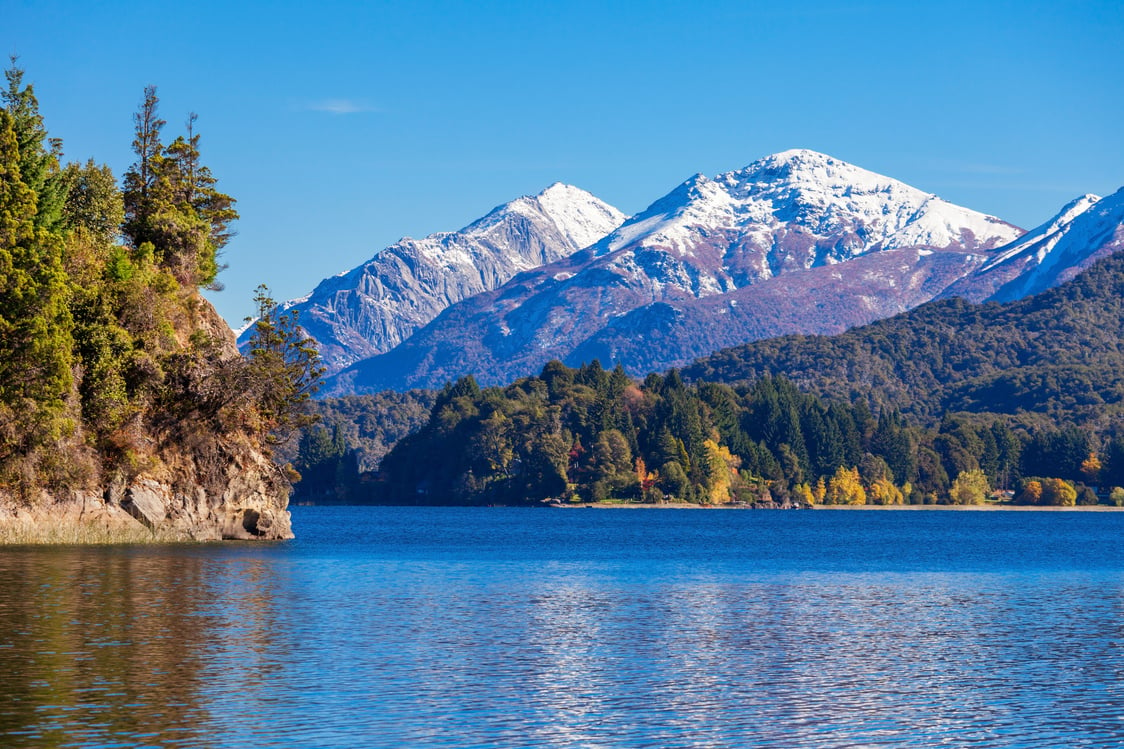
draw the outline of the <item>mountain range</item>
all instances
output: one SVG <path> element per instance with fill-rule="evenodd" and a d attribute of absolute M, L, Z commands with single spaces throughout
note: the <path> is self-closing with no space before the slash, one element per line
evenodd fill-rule
<path fill-rule="evenodd" d="M 538 371 L 546 361 L 620 363 L 633 375 L 680 365 L 723 348 L 787 333 L 835 333 L 907 310 L 934 299 L 958 296 L 974 301 L 1018 299 L 1061 283 L 1098 259 L 1124 246 L 1124 192 L 1102 199 L 1086 194 L 1064 207 L 1057 216 L 1030 232 L 826 155 L 794 149 L 758 160 L 745 168 L 710 178 L 696 174 L 631 219 L 580 189 L 560 184 L 503 206 L 461 231 L 402 241 L 350 272 L 324 282 L 307 298 L 292 304 L 302 310 L 302 324 L 321 344 L 333 372 L 325 392 L 333 394 L 436 386 L 470 372 L 484 383 L 497 383 Z"/>
<path fill-rule="evenodd" d="M 422 239 L 404 238 L 356 268 L 321 282 L 308 296 L 282 304 L 283 311 L 298 311 L 301 326 L 316 343 L 329 373 L 393 348 L 452 304 L 502 284 L 516 274 L 561 258 L 594 242 L 622 223 L 625 214 L 577 187 L 556 183 L 534 196 L 525 196 L 500 206 L 459 231 L 434 233 Z M 238 339 L 244 349 L 253 328 L 247 327 Z"/>

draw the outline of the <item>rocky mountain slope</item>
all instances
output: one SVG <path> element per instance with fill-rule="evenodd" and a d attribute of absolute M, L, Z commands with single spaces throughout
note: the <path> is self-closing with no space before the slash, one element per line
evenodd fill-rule
<path fill-rule="evenodd" d="M 606 362 L 621 362 L 634 374 L 674 365 L 732 344 L 788 332 L 834 332 L 922 304 L 983 265 L 996 249 L 1023 235 L 1023 230 L 999 219 L 956 206 L 900 182 L 812 151 L 793 149 L 714 178 L 694 176 L 597 243 L 566 258 L 520 274 L 502 286 L 455 305 L 387 354 L 359 363 L 337 376 L 328 389 L 336 393 L 437 385 L 471 371 L 486 382 L 498 382 L 536 371 L 552 357 L 575 364 L 595 356 Z"/>
<path fill-rule="evenodd" d="M 974 301 L 1009 301 L 1033 295 L 1067 281 L 1099 259 L 1124 248 L 1124 188 L 1114 194 L 1103 199 L 1093 195 L 1084 195 L 1067 204 L 1055 217 L 993 254 L 979 270 L 943 291 L 940 298 L 962 297 Z"/>
<path fill-rule="evenodd" d="M 526 196 L 497 207 L 486 216 L 456 232 L 440 232 L 421 239 L 404 238 L 355 269 L 321 282 L 308 297 L 285 304 L 285 308 L 299 310 L 301 325 L 318 344 L 329 373 L 393 348 L 447 307 L 476 294 L 496 288 L 516 274 L 559 259 L 599 240 L 622 223 L 624 214 L 580 188 L 557 183 L 534 196 Z M 249 333 L 245 331 L 239 340 L 243 345 Z"/>

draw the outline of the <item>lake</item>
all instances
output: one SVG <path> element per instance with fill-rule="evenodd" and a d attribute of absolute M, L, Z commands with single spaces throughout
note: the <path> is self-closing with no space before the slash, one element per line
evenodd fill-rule
<path fill-rule="evenodd" d="M 980 512 L 834 512 L 297 507 L 292 510 L 297 541 L 277 543 L 89 548 L 0 548 L 0 745 L 7 747 L 930 747 L 1123 747 L 1124 725 L 1124 513 Z"/>

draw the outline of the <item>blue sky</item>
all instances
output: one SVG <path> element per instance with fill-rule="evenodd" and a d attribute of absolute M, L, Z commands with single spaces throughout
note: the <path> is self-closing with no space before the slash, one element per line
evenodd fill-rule
<path fill-rule="evenodd" d="M 349 269 L 400 237 L 457 229 L 501 203 L 559 181 L 575 184 L 633 214 L 693 174 L 733 170 L 769 153 L 799 146 L 819 150 L 1029 228 L 1081 193 L 1110 193 L 1124 185 L 1124 17 L 1119 2 L 650 2 L 211 2 L 175 3 L 0 1 L 0 47 L 17 54 L 38 94 L 51 134 L 63 138 L 68 159 L 107 162 L 119 175 L 131 162 L 132 116 L 146 84 L 157 84 L 169 139 L 178 134 L 189 111 L 198 112 L 204 159 L 240 207 L 239 234 L 227 248 L 224 292 L 209 295 L 235 327 L 251 311 L 252 288 L 266 282 L 279 300 L 304 295 L 322 278 Z"/>

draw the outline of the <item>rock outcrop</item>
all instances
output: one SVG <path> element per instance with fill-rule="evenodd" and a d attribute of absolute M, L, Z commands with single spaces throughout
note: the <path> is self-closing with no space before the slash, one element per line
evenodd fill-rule
<path fill-rule="evenodd" d="M 138 420 L 139 437 L 134 441 L 133 470 L 107 470 L 76 489 L 41 489 L 21 497 L 0 493 L 0 541 L 32 542 L 215 541 L 224 539 L 275 540 L 294 538 L 287 506 L 291 485 L 284 471 L 267 455 L 256 436 L 242 429 L 217 427 L 214 422 L 195 418 L 169 419 L 165 414 L 149 413 Z M 197 298 L 192 317 L 176 334 L 200 331 L 212 337 L 219 362 L 239 357 L 233 334 L 206 300 Z"/>

